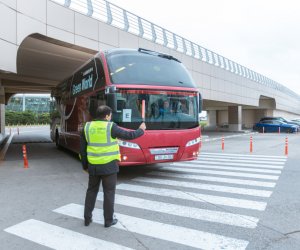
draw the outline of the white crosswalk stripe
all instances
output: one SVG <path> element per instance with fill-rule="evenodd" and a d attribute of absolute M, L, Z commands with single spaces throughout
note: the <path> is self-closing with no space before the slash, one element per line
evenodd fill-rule
<path fill-rule="evenodd" d="M 267 169 L 271 168 L 272 169 L 281 169 L 284 167 L 280 165 L 266 165 L 268 164 L 246 163 L 226 162 L 222 162 L 222 165 L 233 166 L 246 167 L 250 167 Z M 207 165 L 208 164 L 214 165 L 217 163 L 203 160 L 197 160 L 194 162 L 197 162 L 199 164 L 203 164 Z"/>
<path fill-rule="evenodd" d="M 221 153 L 217 153 L 205 152 L 201 152 L 200 156 L 201 158 L 201 155 L 220 156 L 220 157 L 222 156 L 239 157 L 249 157 L 259 159 L 263 158 L 272 159 L 287 159 L 287 157 L 285 156 L 278 156 L 262 155 L 258 155 L 250 154 L 252 155 L 246 154 L 237 154 Z"/>
<path fill-rule="evenodd" d="M 281 174 L 281 170 L 260 169 L 254 168 L 248 168 L 230 167 L 225 167 L 218 165 L 208 165 L 198 164 L 196 161 L 195 163 L 191 162 L 187 162 L 185 163 L 174 163 L 171 165 L 176 166 L 182 166 L 186 168 L 190 168 L 189 167 L 192 169 L 197 167 L 201 168 L 212 169 L 231 170 L 236 171 L 249 172 L 266 173 Z"/>
<path fill-rule="evenodd" d="M 226 206 L 233 207 L 243 208 L 246 209 L 263 211 L 266 207 L 266 203 L 264 202 L 257 201 L 246 199 L 239 199 L 226 197 L 215 195 L 211 195 L 203 194 L 192 192 L 184 192 L 196 198 L 198 202 L 207 202 L 213 204 Z M 162 196 L 164 196 L 164 195 L 160 193 L 160 189 L 155 190 L 156 193 L 154 193 L 152 189 L 148 187 L 144 187 L 141 186 L 137 187 L 136 192 L 140 192 L 147 193 L 158 194 Z M 162 184 L 167 181 L 170 184 L 168 185 L 178 187 L 178 182 L 173 182 L 166 180 L 159 180 L 155 179 L 152 183 Z M 143 182 L 146 182 L 146 178 L 136 178 L 136 180 L 143 180 Z M 172 191 L 174 192 L 175 197 L 177 193 L 173 190 Z M 151 182 L 151 180 L 148 181 Z"/>
<path fill-rule="evenodd" d="M 199 158 L 198 156 L 198 160 L 218 161 L 229 162 L 239 162 L 244 163 L 242 162 L 255 163 L 274 164 L 284 164 L 286 161 L 286 159 L 274 159 L 271 161 L 270 162 L 270 158 L 260 158 L 259 160 L 255 158 L 251 157 L 244 157 L 230 156 L 220 155 L 222 156 L 212 155 L 214 156 L 207 155 L 203 155 L 201 154 Z"/>
<path fill-rule="evenodd" d="M 105 241 L 66 229 L 40 221 L 32 219 L 25 221 L 4 230 L 5 231 L 31 241 L 50 248 L 57 249 L 65 250 L 66 249 L 70 250 L 89 249 L 101 250 L 106 249 L 119 250 L 127 250 L 132 249 L 114 243 Z"/>
<path fill-rule="evenodd" d="M 205 184 L 194 182 L 189 182 L 173 180 L 158 179 L 152 178 L 151 178 L 138 177 L 133 180 L 138 181 L 140 181 L 144 182 L 153 183 L 178 187 L 178 186 L 203 190 L 207 190 L 211 191 L 227 193 L 240 194 L 252 196 L 265 197 L 269 197 L 273 193 L 270 191 L 245 188 L 241 188 L 218 185 Z"/>
<path fill-rule="evenodd" d="M 134 207 L 158 212 L 180 216 L 188 218 L 201 220 L 230 225 L 248 228 L 254 228 L 257 226 L 258 218 L 242 215 L 225 212 L 214 211 L 210 210 L 190 207 L 168 203 L 149 200 L 120 195 L 116 195 L 115 203 L 121 205 Z M 102 194 L 96 199 L 103 201 Z"/>
<path fill-rule="evenodd" d="M 226 171 L 211 170 L 199 169 L 192 169 L 182 168 L 178 168 L 171 166 L 169 167 L 165 167 L 162 169 L 167 170 L 176 170 L 177 172 L 196 173 L 202 173 L 207 174 L 218 175 L 233 176 L 250 178 L 265 179 L 276 180 L 280 177 L 273 175 L 254 174 L 248 173 L 242 173 Z"/>
<path fill-rule="evenodd" d="M 117 186 L 115 201 L 117 217 L 120 221 L 113 227 L 123 232 L 165 241 L 174 244 L 179 244 L 178 249 L 184 246 L 204 249 L 245 249 L 249 243 L 246 236 L 241 238 L 233 232 L 231 235 L 226 232 L 228 227 L 242 229 L 251 232 L 258 226 L 260 216 L 266 208 L 268 200 L 284 167 L 287 158 L 264 155 L 250 155 L 215 153 L 207 153 L 201 152 L 199 159 L 192 162 L 178 162 L 160 167 L 142 176 L 137 177 L 126 183 L 122 183 Z M 57 249 L 130 249 L 122 244 L 107 241 L 93 237 L 54 225 L 35 220 L 28 220 L 6 229 L 4 231 L 50 248 Z M 83 205 L 75 204 L 69 204 L 52 211 L 59 214 L 83 220 Z M 104 225 L 102 209 L 95 209 L 93 213 L 93 222 Z M 190 228 L 188 221 L 189 219 L 198 225 L 204 222 L 208 225 L 214 225 L 213 232 L 211 228 L 201 231 L 196 227 Z M 165 223 L 160 221 L 168 215 L 182 220 L 179 225 L 177 221 Z M 127 215 L 133 209 L 138 209 L 139 217 Z M 103 194 L 99 193 L 97 200 L 103 201 Z M 149 220 L 149 212 L 152 216 L 153 220 Z M 215 230 L 217 225 L 220 230 Z"/>
<path fill-rule="evenodd" d="M 209 176 L 197 175 L 180 173 L 176 173 L 164 172 L 156 171 L 151 173 L 147 175 L 152 175 L 164 177 L 168 177 L 185 178 L 190 179 L 207 181 L 214 182 L 228 183 L 232 184 L 245 185 L 251 186 L 270 187 L 275 187 L 276 183 L 273 182 L 257 181 L 245 179 L 236 179 L 220 177 Z"/>
<path fill-rule="evenodd" d="M 139 218 L 118 213 L 118 218 L 121 222 L 115 225 L 116 228 L 160 239 L 170 241 L 192 247 L 204 249 L 245 249 L 248 244 L 247 241 L 231 238 L 219 235 L 201 231 L 173 225 L 166 224 L 162 223 Z M 63 214 L 77 218 L 82 220 L 82 216 L 84 208 L 82 205 L 71 204 L 57 209 L 56 208 L 55 212 Z M 99 209 L 95 209 L 93 213 L 93 217 L 95 218 L 94 222 L 98 223 L 103 224 L 103 210 Z"/>

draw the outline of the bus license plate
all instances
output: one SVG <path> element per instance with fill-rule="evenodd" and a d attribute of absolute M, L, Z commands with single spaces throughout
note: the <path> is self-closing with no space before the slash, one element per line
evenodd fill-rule
<path fill-rule="evenodd" d="M 173 159 L 173 155 L 155 155 L 155 160 L 168 160 Z"/>

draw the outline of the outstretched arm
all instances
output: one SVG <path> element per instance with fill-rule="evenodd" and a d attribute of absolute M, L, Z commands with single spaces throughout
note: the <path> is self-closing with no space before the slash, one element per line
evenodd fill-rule
<path fill-rule="evenodd" d="M 138 129 L 134 131 L 128 131 L 121 128 L 114 123 L 112 127 L 112 134 L 111 134 L 113 138 L 117 138 L 121 139 L 130 140 L 137 138 L 143 135 L 146 128 L 145 124 L 143 122 L 140 126 L 139 129 Z"/>

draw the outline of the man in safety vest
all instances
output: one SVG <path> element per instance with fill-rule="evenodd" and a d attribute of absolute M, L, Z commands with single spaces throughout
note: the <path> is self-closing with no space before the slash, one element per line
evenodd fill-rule
<path fill-rule="evenodd" d="M 111 122 L 112 111 L 110 107 L 103 105 L 98 107 L 96 115 L 97 115 L 96 121 L 87 122 L 81 137 L 80 152 L 83 169 L 89 171 L 89 179 L 88 188 L 86 193 L 84 214 L 85 226 L 88 226 L 92 221 L 92 212 L 95 206 L 96 198 L 99 190 L 99 186 L 102 180 L 102 182 L 104 197 L 103 207 L 104 213 L 104 226 L 109 227 L 116 224 L 119 221 L 113 217 L 114 211 L 114 203 L 117 178 L 117 174 L 119 171 L 118 161 L 120 160 L 119 144 L 118 146 L 117 138 L 128 140 L 131 140 L 139 137 L 143 135 L 146 128 L 144 121 L 136 131 L 128 131 L 118 127 L 115 123 Z"/>

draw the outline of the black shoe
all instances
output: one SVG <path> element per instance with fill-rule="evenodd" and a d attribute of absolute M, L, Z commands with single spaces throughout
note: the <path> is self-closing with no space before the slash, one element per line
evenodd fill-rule
<path fill-rule="evenodd" d="M 109 223 L 105 223 L 105 225 L 103 226 L 107 227 L 105 228 L 110 227 L 114 225 L 117 224 L 118 220 L 119 219 L 114 219 Z"/>
<path fill-rule="evenodd" d="M 85 219 L 84 224 L 86 226 L 90 226 L 88 225 L 92 222 L 92 218 L 88 218 L 90 219 Z"/>

